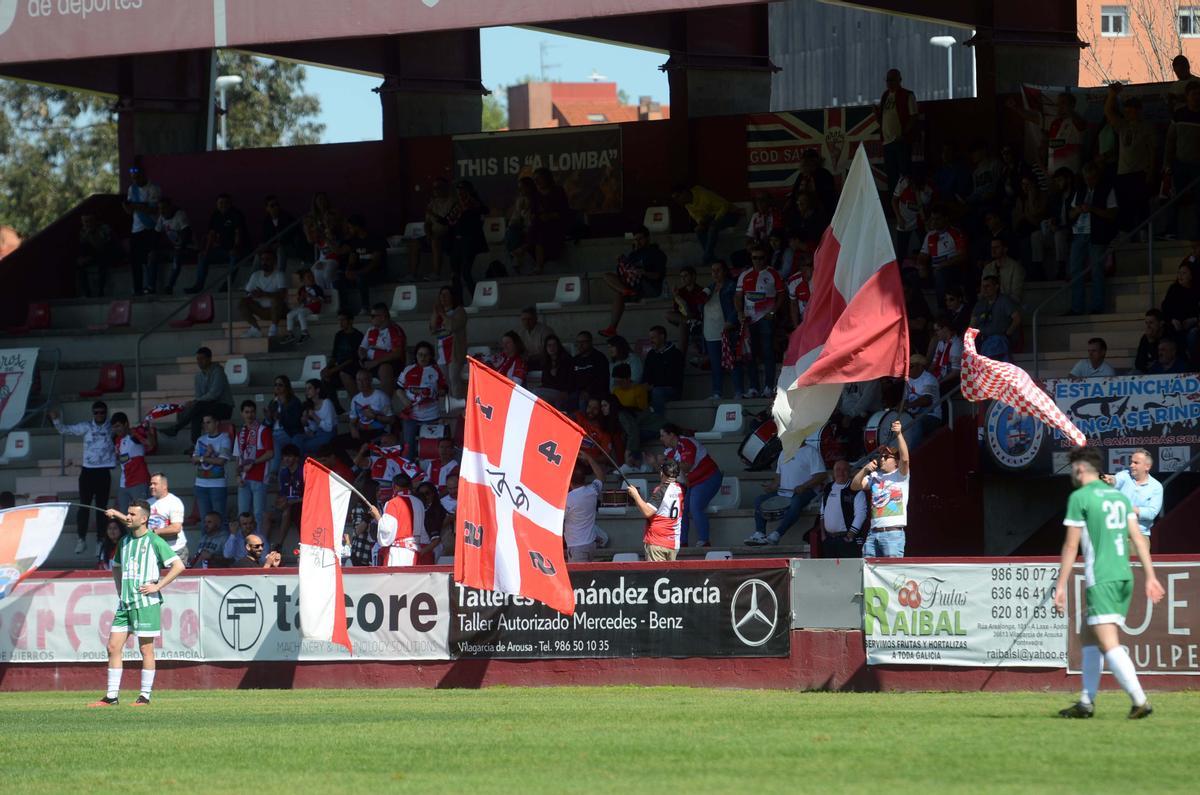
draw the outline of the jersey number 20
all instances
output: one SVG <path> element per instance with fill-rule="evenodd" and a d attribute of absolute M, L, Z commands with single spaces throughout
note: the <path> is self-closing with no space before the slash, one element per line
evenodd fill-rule
<path fill-rule="evenodd" d="M 1112 530 L 1124 530 L 1127 524 L 1126 517 L 1126 505 L 1120 501 L 1104 501 L 1101 506 L 1105 514 L 1105 528 Z M 1126 555 L 1124 535 L 1120 533 L 1114 536 L 1114 543 L 1118 555 L 1122 556 Z"/>

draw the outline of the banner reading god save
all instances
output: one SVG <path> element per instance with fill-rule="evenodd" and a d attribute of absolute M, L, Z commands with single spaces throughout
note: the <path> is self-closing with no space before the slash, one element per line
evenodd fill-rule
<path fill-rule="evenodd" d="M 987 667 L 1062 667 L 1066 665 L 1066 618 L 1052 606 L 1058 567 L 1053 564 L 909 564 L 902 561 L 894 563 L 866 563 L 863 569 L 864 638 L 868 664 L 897 664 Z"/>

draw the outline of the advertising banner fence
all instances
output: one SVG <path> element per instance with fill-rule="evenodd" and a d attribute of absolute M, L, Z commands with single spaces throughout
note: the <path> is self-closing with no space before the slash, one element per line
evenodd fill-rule
<path fill-rule="evenodd" d="M 620 211 L 622 207 L 622 174 L 621 131 L 615 124 L 582 128 L 504 132 L 457 136 L 453 138 L 454 175 L 456 180 L 470 180 L 488 206 L 490 215 L 508 215 L 517 196 L 519 178 L 531 176 L 536 168 L 547 167 L 553 172 L 556 183 L 565 190 L 570 208 L 580 213 L 603 213 Z"/>
<path fill-rule="evenodd" d="M 179 578 L 164 591 L 163 637 L 155 642 L 158 659 L 201 662 L 378 659 L 448 660 L 449 574 L 383 573 L 345 576 L 348 628 L 356 652 L 351 656 L 335 644 L 300 640 L 296 574 L 259 574 Z M 117 600 L 112 578 L 99 575 L 94 579 L 29 580 L 0 605 L 0 662 L 85 662 L 106 660 L 106 644 Z M 125 650 L 125 659 L 141 658 L 132 639 Z"/>
<path fill-rule="evenodd" d="M 1155 606 L 1145 598 L 1143 571 L 1138 564 L 1133 567 L 1134 578 L 1133 597 L 1121 637 L 1139 674 L 1167 674 L 1200 675 L 1200 563 L 1154 562 L 1155 573 L 1165 591 L 1165 598 Z M 1069 637 L 1068 658 L 1068 673 L 1079 673 L 1081 668 L 1081 636 L 1086 620 L 1084 601 L 1085 584 L 1082 568 L 1077 568 L 1068 592 Z"/>
<path fill-rule="evenodd" d="M 787 568 L 757 569 L 677 569 L 577 572 L 573 577 L 577 612 L 569 617 L 532 600 L 453 585 L 452 594 L 453 624 L 450 635 L 451 654 L 457 658 L 535 658 L 787 656 L 790 650 L 790 574 Z"/>
<path fill-rule="evenodd" d="M 994 564 L 863 564 L 864 637 L 868 665 L 891 664 L 987 667 L 1039 667 L 1060 668 L 1066 665 L 1066 617 L 1053 607 L 1053 593 L 1057 577 L 1057 565 L 1010 563 L 998 561 Z"/>

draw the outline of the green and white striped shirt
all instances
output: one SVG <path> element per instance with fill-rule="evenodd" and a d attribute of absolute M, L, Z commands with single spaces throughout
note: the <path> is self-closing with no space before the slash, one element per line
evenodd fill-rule
<path fill-rule="evenodd" d="M 119 592 L 120 605 L 129 608 L 139 608 L 161 603 L 163 599 L 161 593 L 143 594 L 137 589 L 144 584 L 156 582 L 160 579 L 161 569 L 172 564 L 179 557 L 162 538 L 153 532 L 148 532 L 141 536 L 126 535 L 121 539 L 112 566 L 121 570 L 121 582 Z"/>

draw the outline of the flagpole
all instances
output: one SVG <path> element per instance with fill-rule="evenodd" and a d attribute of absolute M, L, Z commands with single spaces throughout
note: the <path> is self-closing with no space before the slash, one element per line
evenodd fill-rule
<path fill-rule="evenodd" d="M 632 486 L 632 485 L 621 471 L 620 467 L 603 446 L 599 444 L 596 439 L 584 431 L 584 436 L 588 439 L 592 441 L 595 445 L 613 465 L 616 472 L 625 484 L 627 486 Z"/>

